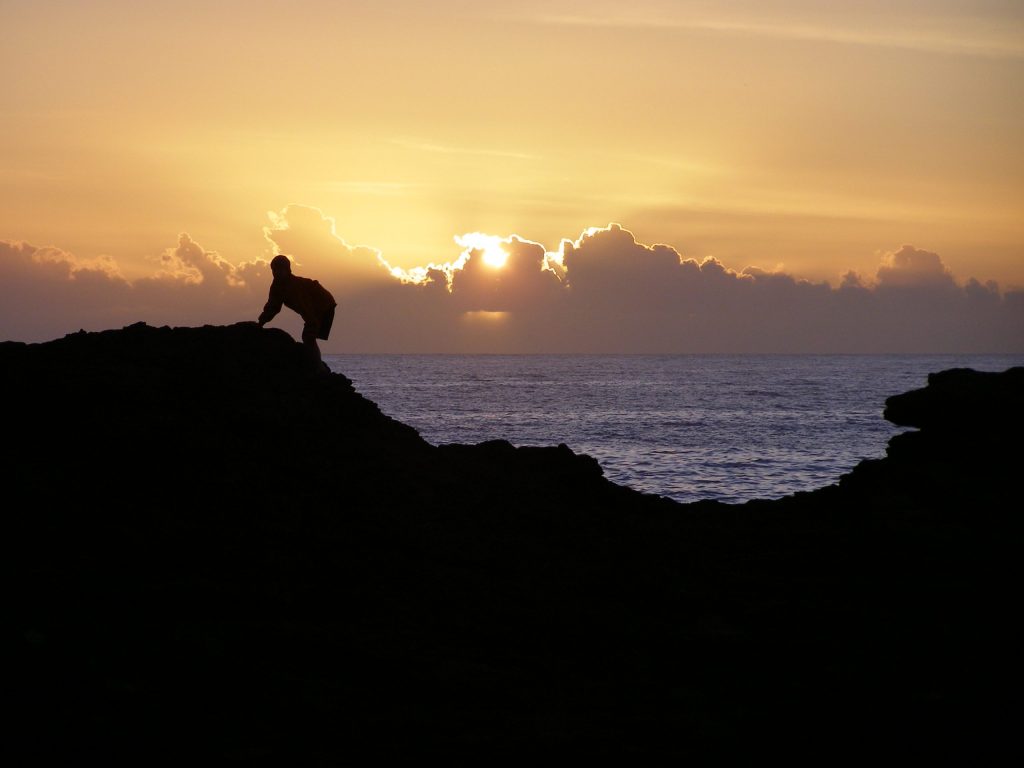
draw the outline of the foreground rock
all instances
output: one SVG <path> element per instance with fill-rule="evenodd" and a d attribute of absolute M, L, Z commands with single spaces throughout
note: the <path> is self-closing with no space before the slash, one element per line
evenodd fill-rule
<path fill-rule="evenodd" d="M 335 764 L 355 758 L 423 755 L 620 757 L 759 756 L 768 750 L 915 754 L 996 748 L 1009 736 L 1016 677 L 1015 615 L 1020 533 L 1017 512 L 1024 368 L 993 376 L 958 370 L 933 376 L 926 390 L 889 399 L 886 412 L 894 422 L 922 428 L 893 439 L 888 459 L 863 463 L 837 486 L 769 503 L 680 505 L 613 485 L 593 460 L 564 448 L 526 449 L 502 443 L 432 447 L 356 393 L 346 378 L 305 369 L 301 349 L 284 332 L 239 326 L 161 329 L 140 325 L 38 345 L 0 344 L 8 407 L 5 521 L 16 587 L 10 610 L 16 645 L 18 718 L 13 727 L 40 760 L 96 758 L 151 764 L 208 756 L 217 762 Z"/>

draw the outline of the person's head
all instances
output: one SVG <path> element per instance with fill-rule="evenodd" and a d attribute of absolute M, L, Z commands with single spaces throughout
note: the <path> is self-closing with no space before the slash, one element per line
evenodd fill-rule
<path fill-rule="evenodd" d="M 291 274 L 291 263 L 288 257 L 284 255 L 276 255 L 270 263 L 272 272 L 275 278 Z"/>

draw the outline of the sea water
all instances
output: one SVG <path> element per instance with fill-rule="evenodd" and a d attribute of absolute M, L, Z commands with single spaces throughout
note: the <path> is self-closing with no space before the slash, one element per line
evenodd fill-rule
<path fill-rule="evenodd" d="M 503 438 L 515 445 L 549 446 L 561 443 L 597 459 L 611 481 L 684 502 L 706 499 L 735 503 L 757 498 L 775 498 L 832 484 L 863 459 L 883 457 L 888 439 L 901 430 L 883 419 L 884 401 L 889 396 L 925 386 L 928 373 L 960 366 L 997 372 L 1024 363 L 1024 355 L 654 355 L 324 355 L 330 368 L 351 378 L 358 392 L 377 403 L 383 412 L 417 429 L 432 444 L 466 443 Z"/>

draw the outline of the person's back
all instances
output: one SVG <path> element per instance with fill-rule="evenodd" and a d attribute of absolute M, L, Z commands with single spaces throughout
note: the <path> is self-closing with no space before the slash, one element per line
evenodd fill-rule
<path fill-rule="evenodd" d="M 260 327 L 277 315 L 283 305 L 294 311 L 302 317 L 305 323 L 302 333 L 302 339 L 315 361 L 319 362 L 321 358 L 317 338 L 327 340 L 333 323 L 336 302 L 331 294 L 318 281 L 292 274 L 290 261 L 285 255 L 277 255 L 271 262 L 271 267 L 274 278 L 270 288 L 268 300 L 258 319 Z"/>
<path fill-rule="evenodd" d="M 276 304 L 280 303 L 299 314 L 307 322 L 315 320 L 336 305 L 332 295 L 315 280 L 292 274 L 288 274 L 280 278 L 275 277 L 270 289 L 270 300 Z"/>

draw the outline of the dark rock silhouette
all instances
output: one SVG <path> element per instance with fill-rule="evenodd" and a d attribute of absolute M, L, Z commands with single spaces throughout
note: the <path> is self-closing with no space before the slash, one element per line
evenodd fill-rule
<path fill-rule="evenodd" d="M 1019 679 L 1016 615 L 1020 533 L 1018 484 L 1024 368 L 993 375 L 954 370 L 932 376 L 926 389 L 888 399 L 886 417 L 921 430 L 896 436 L 885 459 L 863 463 L 837 485 L 777 501 L 682 505 L 613 485 L 594 460 L 565 448 L 517 448 L 500 441 L 473 446 L 431 446 L 356 393 L 344 375 L 315 373 L 288 334 L 245 322 L 231 327 L 154 328 L 139 324 L 116 331 L 76 334 L 45 344 L 0 343 L 8 406 L 4 509 L 14 588 L 8 607 L 15 638 L 12 735 L 40 762 L 89 758 L 149 764 L 207 756 L 219 763 L 326 764 L 394 756 L 759 757 L 769 754 L 950 756 L 998 749 L 1011 739 Z"/>

